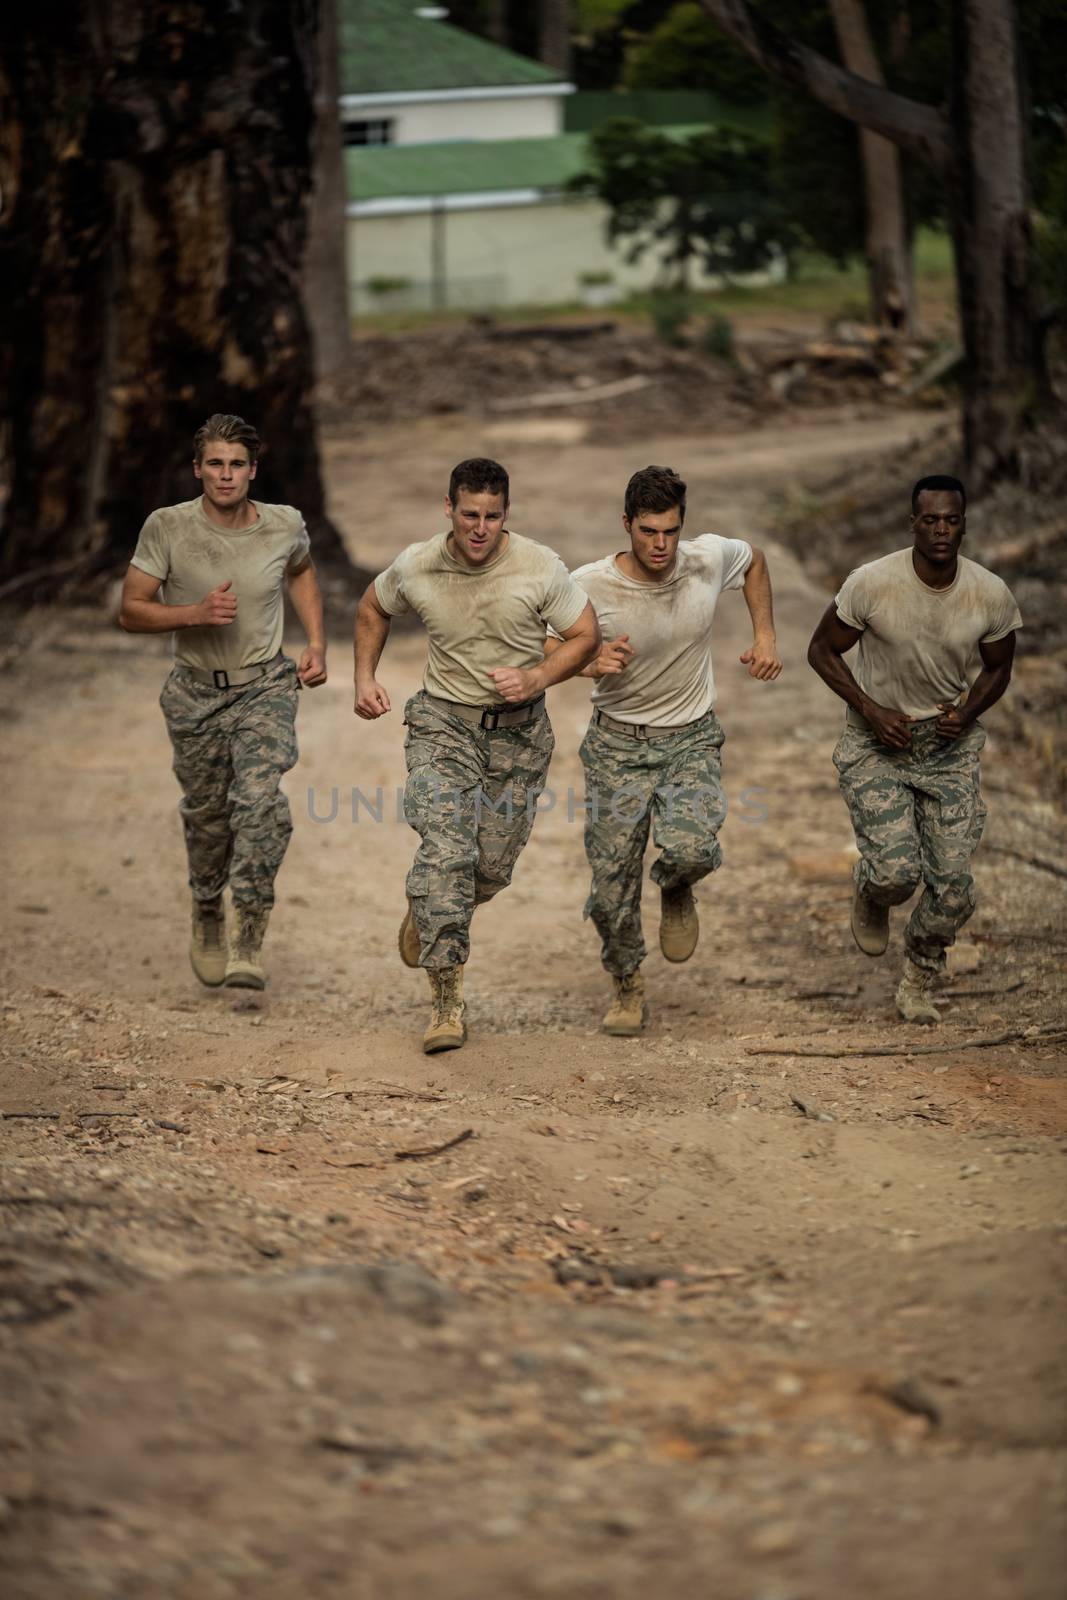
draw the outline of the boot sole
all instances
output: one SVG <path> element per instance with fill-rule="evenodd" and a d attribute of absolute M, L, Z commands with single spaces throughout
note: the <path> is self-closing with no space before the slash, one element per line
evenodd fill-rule
<path fill-rule="evenodd" d="M 261 990 L 265 989 L 266 981 L 262 975 L 248 970 L 237 969 L 226 972 L 224 983 L 227 987 Z"/>
<path fill-rule="evenodd" d="M 855 943 L 862 953 L 871 958 L 876 958 L 884 954 L 888 946 L 889 938 L 888 915 L 884 932 L 878 932 L 873 937 L 858 927 L 854 904 L 850 916 L 850 929 Z M 868 942 L 863 942 L 866 937 Z"/>
<path fill-rule="evenodd" d="M 406 948 L 406 941 L 409 928 L 413 926 L 413 920 L 409 911 L 405 916 L 400 926 L 397 940 L 400 957 L 404 965 L 413 969 L 418 969 L 421 952 L 421 943 L 416 932 L 415 936 L 416 952 L 413 960 Z"/>
<path fill-rule="evenodd" d="M 664 945 L 662 937 L 660 941 L 661 953 L 666 960 L 675 964 L 679 964 L 689 960 L 696 950 L 699 938 L 699 934 L 694 938 L 690 947 L 683 953 L 676 951 L 669 951 Z"/>
<path fill-rule="evenodd" d="M 423 1053 L 428 1054 L 440 1053 L 462 1047 L 466 1041 L 466 1033 L 461 1037 L 452 1036 L 445 1038 L 438 1038 L 430 1041 L 424 1040 L 422 1045 Z"/>

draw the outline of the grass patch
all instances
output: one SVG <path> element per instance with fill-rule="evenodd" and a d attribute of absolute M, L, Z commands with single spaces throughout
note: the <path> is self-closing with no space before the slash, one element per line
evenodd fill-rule
<path fill-rule="evenodd" d="M 765 317 L 780 312 L 808 313 L 827 321 L 842 315 L 865 321 L 867 310 L 867 279 L 864 264 L 858 260 L 840 268 L 824 256 L 806 254 L 797 258 L 793 274 L 786 283 L 751 288 L 733 287 L 691 295 L 692 311 L 709 316 L 744 320 L 746 313 Z M 654 291 L 638 292 L 601 311 L 592 311 L 578 300 L 566 304 L 493 307 L 486 312 L 496 324 L 602 320 L 610 319 L 634 325 L 648 326 L 656 297 Z M 920 229 L 915 246 L 915 283 L 919 317 L 925 320 L 928 310 L 952 313 L 955 303 L 952 246 L 947 233 Z M 474 314 L 469 307 L 434 311 L 393 311 L 361 315 L 352 322 L 354 335 L 398 333 L 469 324 Z"/>

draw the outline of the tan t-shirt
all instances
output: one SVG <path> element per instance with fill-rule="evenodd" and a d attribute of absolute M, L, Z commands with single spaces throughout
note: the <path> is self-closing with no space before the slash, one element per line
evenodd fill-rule
<path fill-rule="evenodd" d="M 741 587 L 753 553 L 747 542 L 708 534 L 679 542 L 676 567 L 669 581 L 650 584 L 632 579 L 619 570 L 614 554 L 575 570 L 574 579 L 591 599 L 606 642 L 626 633 L 635 655 L 619 675 L 607 675 L 597 681 L 592 697 L 594 706 L 617 720 L 666 728 L 695 721 L 713 707 L 715 694 L 711 655 L 713 618 L 721 591 Z"/>
<path fill-rule="evenodd" d="M 379 605 L 390 615 L 417 612 L 430 636 L 424 687 L 429 694 L 461 704 L 491 706 L 504 703 L 488 671 L 498 667 L 533 668 L 543 661 L 543 645 L 548 625 L 561 633 L 576 624 L 587 600 L 556 554 L 546 546 L 511 531 L 505 549 L 485 566 L 470 568 L 457 561 L 447 550 L 447 532 L 407 547 L 374 582 Z"/>
<path fill-rule="evenodd" d="M 283 588 L 285 576 L 302 568 L 309 554 L 309 540 L 302 516 L 294 507 L 253 502 L 258 518 L 249 527 L 238 530 L 223 528 L 207 518 L 201 498 L 152 512 L 141 531 L 131 564 L 163 582 L 160 597 L 165 605 L 194 605 L 228 578 L 238 601 L 237 617 L 230 625 L 180 629 L 174 635 L 175 661 L 200 669 L 234 671 L 270 659 L 281 647 L 283 624 Z"/>
<path fill-rule="evenodd" d="M 997 641 L 1023 624 L 1013 593 L 999 577 L 973 561 L 960 557 L 954 582 L 945 589 L 933 589 L 917 577 L 909 547 L 852 570 L 836 597 L 837 613 L 845 625 L 862 630 L 852 674 L 866 695 L 881 706 L 921 720 L 938 715 L 942 703 L 958 703 L 982 669 L 978 644 Z"/>

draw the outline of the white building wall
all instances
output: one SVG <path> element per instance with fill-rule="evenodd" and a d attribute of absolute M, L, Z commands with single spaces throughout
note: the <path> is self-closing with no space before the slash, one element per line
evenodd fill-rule
<path fill-rule="evenodd" d="M 427 143 L 469 139 L 494 140 L 533 137 L 555 137 L 562 129 L 562 101 L 558 96 L 537 98 L 468 100 L 430 104 L 398 106 L 395 111 L 380 113 L 395 118 L 394 142 L 398 144 Z"/>
<path fill-rule="evenodd" d="M 344 123 L 384 119 L 392 122 L 393 144 L 434 143 L 467 139 L 488 140 L 558 136 L 563 127 L 563 96 L 558 93 L 484 93 L 469 89 L 453 97 L 443 94 L 440 98 L 382 94 L 343 97 L 340 105 Z"/>
<path fill-rule="evenodd" d="M 445 305 L 474 310 L 496 306 L 563 304 L 581 299 L 580 273 L 610 271 L 621 292 L 652 287 L 657 277 L 657 254 L 650 249 L 638 264 L 630 265 L 605 243 L 606 208 L 595 200 L 558 199 L 534 204 L 443 211 L 436 220 L 445 269 Z M 353 315 L 392 309 L 427 308 L 435 304 L 433 288 L 434 219 L 427 210 L 415 214 L 350 216 L 347 223 L 350 305 Z M 408 287 L 377 295 L 366 290 L 368 278 L 405 279 Z M 694 288 L 715 288 L 716 280 L 693 271 Z"/>

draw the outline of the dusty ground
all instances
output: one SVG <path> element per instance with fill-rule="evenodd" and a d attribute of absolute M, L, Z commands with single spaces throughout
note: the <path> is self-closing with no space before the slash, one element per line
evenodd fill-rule
<path fill-rule="evenodd" d="M 885 962 L 866 962 L 846 935 L 849 833 L 829 757 L 840 715 L 802 661 L 807 636 L 826 596 L 790 555 L 771 548 L 785 675 L 775 687 L 751 683 L 735 663 L 746 636 L 740 596 L 724 600 L 716 652 L 730 804 L 724 871 L 700 890 L 703 939 L 687 967 L 647 960 L 653 1019 L 644 1039 L 612 1042 L 596 1032 L 607 990 L 586 923 L 581 827 L 567 815 L 588 686 L 553 690 L 555 808 L 540 819 L 511 891 L 478 914 L 468 978 L 473 1036 L 464 1051 L 430 1061 L 417 1048 L 426 1008 L 421 976 L 400 966 L 394 943 L 413 835 L 394 815 L 403 768 L 399 714 L 370 727 L 352 719 L 348 643 L 334 639 L 330 683 L 301 704 L 302 763 L 288 783 L 297 825 L 269 941 L 270 988 L 263 998 L 200 990 L 186 965 L 184 867 L 157 693 L 167 666 L 162 642 L 118 635 L 87 614 L 29 619 L 4 674 L 9 905 L 0 1101 L 4 1155 L 2 1524 L 12 1600 L 405 1600 L 428 1591 L 446 1600 L 722 1595 L 725 1600 L 1043 1600 L 1061 1592 L 1064 1549 L 1063 1212 L 1067 1111 L 1063 1066 L 1064 844 L 1040 779 L 1005 740 L 1011 704 L 990 715 L 985 775 L 991 817 L 977 867 L 982 906 L 961 945 L 944 1024 L 931 1034 L 893 1020 L 900 918 Z M 858 422 L 842 413 L 744 435 L 650 437 L 622 454 L 549 417 L 478 426 L 432 418 L 328 444 L 333 499 L 360 559 L 378 568 L 407 540 L 435 532 L 446 467 L 472 449 L 501 454 L 515 475 L 514 522 L 579 561 L 613 547 L 625 473 L 667 459 L 691 480 L 691 526 L 766 538 L 769 498 L 862 451 L 907 466 L 930 419 L 898 413 Z M 419 681 L 423 645 L 411 632 L 392 641 L 381 673 L 398 706 Z M 352 812 L 352 787 L 383 809 Z"/>

